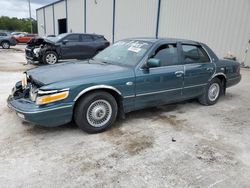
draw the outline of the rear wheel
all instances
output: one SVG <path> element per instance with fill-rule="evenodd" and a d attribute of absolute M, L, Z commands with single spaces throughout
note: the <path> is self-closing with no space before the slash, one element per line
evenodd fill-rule
<path fill-rule="evenodd" d="M 52 65 L 53 64 L 57 63 L 58 59 L 58 56 L 56 52 L 52 51 L 48 51 L 44 54 L 43 59 L 43 61 L 44 63 Z"/>
<path fill-rule="evenodd" d="M 203 94 L 199 99 L 199 102 L 204 105 L 211 105 L 215 104 L 218 100 L 222 92 L 222 84 L 220 80 L 221 79 L 215 78 L 213 79 L 212 79 L 206 87 L 206 88 Z"/>
<path fill-rule="evenodd" d="M 5 49 L 9 49 L 10 47 L 10 43 L 7 41 L 3 41 L 1 44 L 2 48 Z"/>
<path fill-rule="evenodd" d="M 79 101 L 77 103 L 74 112 L 74 119 L 77 125 L 84 131 L 90 133 L 97 133 L 102 132 L 107 129 L 112 125 L 116 118 L 118 109 L 117 103 L 114 97 L 110 94 L 106 92 L 99 91 L 97 92 L 93 92 L 87 95 Z"/>

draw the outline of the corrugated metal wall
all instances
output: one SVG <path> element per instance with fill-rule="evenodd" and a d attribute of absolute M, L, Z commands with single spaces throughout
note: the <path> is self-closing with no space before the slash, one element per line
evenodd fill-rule
<path fill-rule="evenodd" d="M 67 16 L 69 21 L 68 24 L 68 31 L 71 32 L 84 32 L 84 0 L 67 0 L 67 4 L 68 16 Z"/>
<path fill-rule="evenodd" d="M 161 0 L 161 6 L 158 10 L 158 5 L 159 0 L 64 0 L 54 4 L 55 26 L 55 34 L 58 34 L 58 19 L 65 18 L 68 14 L 68 31 L 77 32 L 82 32 L 95 33 L 103 34 L 109 41 L 114 41 L 130 37 L 155 37 L 157 29 L 157 14 L 160 9 L 159 20 L 158 37 L 171 37 L 191 39 L 203 42 L 209 45 L 216 53 L 220 57 L 224 57 L 228 51 L 235 55 L 240 61 L 244 58 L 244 53 L 250 38 L 250 0 L 190 0 L 186 1 L 182 0 Z M 43 8 L 37 11 L 38 25 L 43 24 Z M 51 30 L 50 15 L 45 15 L 47 35 Z M 43 29 L 38 27 L 39 34 L 43 36 Z M 85 8 L 86 10 L 86 23 L 85 20 Z M 250 59 L 247 60 L 250 66 Z M 115 17 L 112 16 L 115 11 Z M 246 57 L 250 58 L 250 54 Z"/>
<path fill-rule="evenodd" d="M 46 29 L 46 33 L 47 35 L 50 34 L 54 34 L 54 30 L 53 23 L 54 25 L 53 20 L 53 7 L 51 6 L 47 7 L 45 9 L 45 21 L 46 21 L 45 25 Z"/>
<path fill-rule="evenodd" d="M 87 19 L 86 24 L 86 32 L 89 33 L 95 33 L 104 35 L 107 40 L 112 41 L 112 35 L 113 15 L 113 0 L 88 0 L 86 6 L 86 11 L 87 9 L 86 16 Z"/>
<path fill-rule="evenodd" d="M 38 33 L 40 36 L 44 36 L 44 24 L 45 26 L 44 22 L 44 18 L 43 9 L 38 9 L 36 13 L 37 13 L 37 21 Z"/>
<path fill-rule="evenodd" d="M 65 1 L 61 1 L 61 2 L 54 4 L 54 8 L 55 24 L 55 33 L 58 34 L 58 19 L 61 19 L 66 18 L 66 5 Z"/>
<path fill-rule="evenodd" d="M 250 0 L 244 0 L 190 0 L 186 1 L 180 0 L 162 0 L 161 9 L 159 29 L 159 36 L 164 37 L 174 37 L 191 39 L 203 42 L 209 45 L 216 53 L 220 57 L 224 57 L 229 51 L 241 59 L 243 57 L 246 46 L 250 37 Z"/>
<path fill-rule="evenodd" d="M 115 28 L 115 40 L 117 40 L 130 37 L 136 37 L 140 36 L 149 37 L 155 37 L 156 26 L 157 8 L 157 0 L 118 0 L 116 1 Z"/>

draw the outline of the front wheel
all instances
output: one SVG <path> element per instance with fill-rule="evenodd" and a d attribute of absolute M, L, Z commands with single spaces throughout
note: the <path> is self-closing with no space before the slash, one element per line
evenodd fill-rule
<path fill-rule="evenodd" d="M 10 43 L 7 41 L 3 41 L 1 44 L 2 48 L 5 49 L 9 49 L 10 47 Z"/>
<path fill-rule="evenodd" d="M 43 58 L 43 62 L 50 65 L 57 63 L 58 59 L 58 56 L 56 52 L 52 51 L 48 51 L 44 54 Z"/>
<path fill-rule="evenodd" d="M 118 109 L 117 103 L 114 97 L 110 94 L 106 92 L 99 91 L 97 92 L 93 92 L 87 95 L 78 101 L 75 108 L 74 113 L 74 119 L 77 125 L 84 131 L 90 133 L 97 133 L 102 132 L 107 129 L 112 125 L 116 118 Z"/>
<path fill-rule="evenodd" d="M 220 80 L 221 79 L 215 78 L 213 79 L 212 79 L 206 87 L 204 92 L 202 96 L 199 98 L 199 102 L 204 105 L 211 105 L 215 104 L 218 100 L 221 94 L 222 88 L 222 84 Z"/>

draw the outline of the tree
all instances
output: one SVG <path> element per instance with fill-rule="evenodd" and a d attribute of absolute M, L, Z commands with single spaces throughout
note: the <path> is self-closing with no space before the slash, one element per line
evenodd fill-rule
<path fill-rule="evenodd" d="M 0 30 L 13 31 L 30 32 L 31 30 L 31 23 L 33 26 L 33 33 L 37 33 L 37 21 L 33 19 L 24 18 L 20 19 L 15 17 L 11 18 L 6 16 L 1 16 L 0 19 Z"/>

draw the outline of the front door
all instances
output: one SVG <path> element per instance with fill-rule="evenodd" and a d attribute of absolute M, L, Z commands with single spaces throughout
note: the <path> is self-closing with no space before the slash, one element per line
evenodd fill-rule
<path fill-rule="evenodd" d="M 81 42 L 80 39 L 80 35 L 78 34 L 71 34 L 67 36 L 61 41 L 61 50 L 62 58 L 65 59 L 75 59 L 79 58 L 80 54 L 80 46 Z"/>
<path fill-rule="evenodd" d="M 156 48 L 149 57 L 150 58 L 160 59 L 160 66 L 152 68 L 141 68 L 136 71 L 136 91 L 135 108 L 138 109 L 146 107 L 155 106 L 160 104 L 164 104 L 169 102 L 177 100 L 181 97 L 182 93 L 183 80 L 184 72 L 184 66 L 180 64 L 179 57 L 179 48 L 177 44 L 162 44 Z"/>
<path fill-rule="evenodd" d="M 201 95 L 204 91 L 204 89 L 215 70 L 215 66 L 210 59 L 208 55 L 204 49 L 199 45 L 182 44 L 182 60 L 185 67 L 184 81 L 183 96 L 185 98 L 192 98 Z"/>

